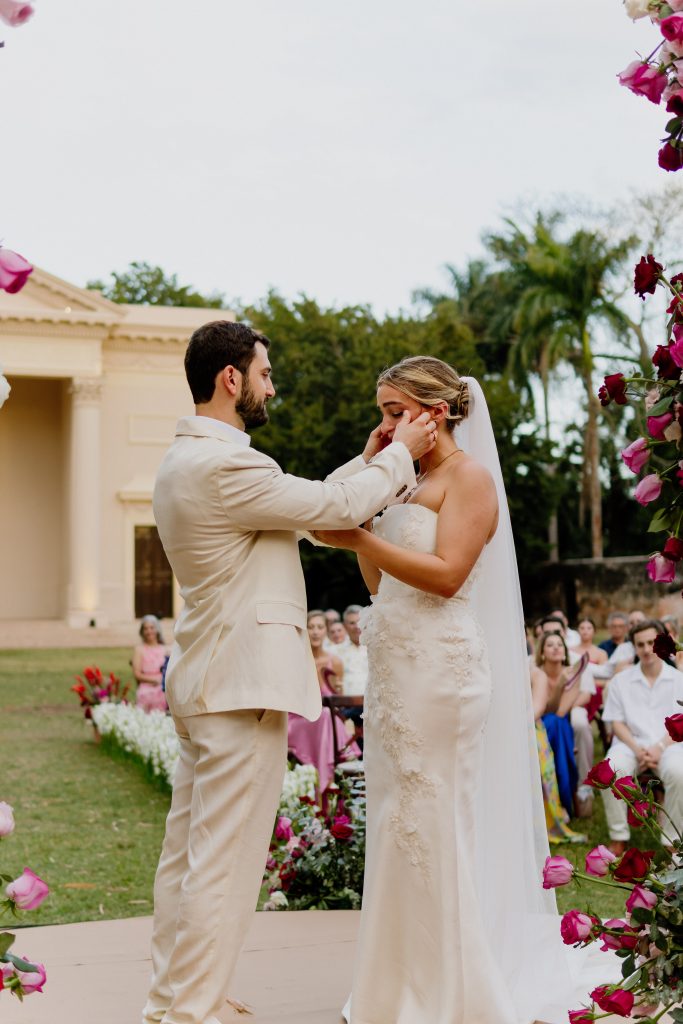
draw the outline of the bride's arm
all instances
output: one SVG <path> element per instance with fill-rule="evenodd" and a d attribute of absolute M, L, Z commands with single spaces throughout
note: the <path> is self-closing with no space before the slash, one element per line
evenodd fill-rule
<path fill-rule="evenodd" d="M 358 554 L 357 558 L 360 571 L 366 586 L 370 594 L 373 595 L 377 594 L 382 573 L 375 565 L 362 555 Z"/>
<path fill-rule="evenodd" d="M 494 485 L 489 473 L 481 466 L 473 462 L 459 468 L 457 475 L 452 476 L 447 485 L 444 500 L 438 515 L 436 553 L 432 554 L 413 551 L 392 544 L 361 528 L 347 531 L 316 531 L 316 535 L 325 543 L 351 549 L 378 569 L 417 589 L 448 598 L 456 594 L 469 575 L 489 536 L 497 510 L 497 500 Z"/>

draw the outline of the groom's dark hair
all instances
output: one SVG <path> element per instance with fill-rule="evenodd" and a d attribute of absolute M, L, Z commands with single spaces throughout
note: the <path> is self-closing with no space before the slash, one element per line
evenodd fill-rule
<path fill-rule="evenodd" d="M 242 373 L 246 373 L 255 353 L 255 344 L 260 341 L 267 349 L 271 343 L 267 337 L 246 324 L 227 321 L 213 321 L 197 329 L 190 338 L 184 361 L 187 380 L 196 405 L 209 402 L 214 396 L 216 376 L 227 366 L 232 365 Z"/>

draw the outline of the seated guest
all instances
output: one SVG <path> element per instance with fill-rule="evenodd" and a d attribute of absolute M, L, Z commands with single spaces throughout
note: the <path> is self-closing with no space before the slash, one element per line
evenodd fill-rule
<path fill-rule="evenodd" d="M 634 647 L 627 635 L 609 657 L 606 664 L 594 668 L 594 677 L 598 679 L 609 680 L 615 675 L 636 663 L 637 659 Z M 632 629 L 635 625 L 646 620 L 646 615 L 640 610 L 636 609 L 629 612 L 627 619 L 628 630 Z"/>
<path fill-rule="evenodd" d="M 568 618 L 562 609 L 556 609 L 551 612 L 551 616 L 557 617 L 563 622 L 564 628 L 564 636 L 566 644 L 570 650 L 579 644 L 580 640 L 579 634 L 575 629 L 570 628 Z"/>
<path fill-rule="evenodd" d="M 542 718 L 548 709 L 549 683 L 547 676 L 544 672 L 532 672 L 532 702 L 534 711 L 536 738 L 539 760 L 547 832 L 549 844 L 555 844 L 566 842 L 587 842 L 586 836 L 572 830 L 568 825 L 569 815 L 562 805 L 559 794 L 554 755 Z"/>
<path fill-rule="evenodd" d="M 594 640 L 596 628 L 594 622 L 590 617 L 584 616 L 578 621 L 578 632 L 580 639 L 580 643 L 569 649 L 580 656 L 585 653 L 587 653 L 592 664 L 603 664 L 608 660 L 608 656 L 606 652 L 595 645 Z"/>
<path fill-rule="evenodd" d="M 162 685 L 162 670 L 168 655 L 168 649 L 164 643 L 159 620 L 153 615 L 146 615 L 142 618 L 139 632 L 143 642 L 135 646 L 132 662 L 133 673 L 138 684 L 136 700 L 136 704 L 148 712 L 154 710 L 167 711 L 167 704 Z"/>
<path fill-rule="evenodd" d="M 630 638 L 639 662 L 615 676 L 610 684 L 603 716 L 604 720 L 613 723 L 614 739 L 607 756 L 618 776 L 633 775 L 649 769 L 661 780 L 665 788 L 665 808 L 677 829 L 683 829 L 683 744 L 672 742 L 665 728 L 663 719 L 680 711 L 679 701 L 683 700 L 683 673 L 661 661 L 654 652 L 654 640 L 663 627 L 657 620 L 643 620 L 631 628 Z M 625 802 L 614 797 L 609 789 L 602 792 L 610 840 L 609 847 L 618 856 L 624 852 L 630 833 Z M 665 834 L 671 842 L 676 838 L 670 823 L 665 819 L 663 826 Z"/>
<path fill-rule="evenodd" d="M 352 759 L 359 756 L 360 751 L 355 743 L 350 742 L 341 719 L 325 706 L 320 717 L 313 722 L 293 713 L 288 714 L 288 749 L 301 763 L 314 765 L 318 771 L 319 789 L 322 794 L 334 779 L 334 739 L 332 729 L 336 730 L 338 749 L 344 752 L 343 759 Z M 326 635 L 325 613 L 315 610 L 308 613 L 307 621 L 308 634 L 318 675 L 322 695 L 331 695 L 342 692 L 343 666 L 341 660 L 323 649 L 323 641 Z"/>
<path fill-rule="evenodd" d="M 609 632 L 609 638 L 601 642 L 598 647 L 606 652 L 608 658 L 613 654 L 617 647 L 626 640 L 628 631 L 628 617 L 625 612 L 617 611 L 609 612 L 607 619 L 607 628 Z"/>
<path fill-rule="evenodd" d="M 575 740 L 570 717 L 573 707 L 584 705 L 589 697 L 581 691 L 578 678 L 568 689 L 565 684 L 571 678 L 569 653 L 561 633 L 548 633 L 541 638 L 536 657 L 536 666 L 532 674 L 532 687 L 537 693 L 546 688 L 546 709 L 541 718 L 554 756 L 558 788 L 562 804 L 570 817 L 574 811 L 574 795 L 579 779 L 579 773 L 574 753 Z"/>
<path fill-rule="evenodd" d="M 326 634 L 322 645 L 325 650 L 329 650 L 333 649 L 333 642 L 330 637 L 330 628 L 336 623 L 341 622 L 341 616 L 339 612 L 333 608 L 329 608 L 324 612 L 320 613 L 324 615 L 326 626 Z"/>
<path fill-rule="evenodd" d="M 332 622 L 327 629 L 327 636 L 331 646 L 327 649 L 333 650 L 338 647 L 348 646 L 349 641 L 347 632 L 342 622 Z M 335 653 L 339 654 L 339 650 Z"/>

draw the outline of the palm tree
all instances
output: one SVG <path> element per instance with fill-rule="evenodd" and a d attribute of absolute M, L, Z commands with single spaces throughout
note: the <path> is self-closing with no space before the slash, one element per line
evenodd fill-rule
<path fill-rule="evenodd" d="M 539 213 L 528 233 L 512 220 L 506 221 L 509 231 L 505 234 L 488 236 L 487 245 L 502 267 L 515 296 L 509 316 L 509 325 L 513 335 L 510 358 L 510 371 L 518 378 L 531 372 L 539 374 L 544 394 L 546 432 L 549 428 L 548 389 L 551 375 L 561 363 L 569 363 L 585 390 L 587 416 L 584 437 L 582 492 L 590 511 L 592 556 L 600 559 L 603 553 L 601 485 L 599 476 L 600 444 L 598 429 L 599 406 L 593 380 L 594 358 L 592 345 L 594 331 L 600 323 L 612 331 L 630 332 L 631 324 L 612 299 L 609 288 L 612 277 L 622 266 L 634 243 L 632 238 L 612 243 L 598 231 L 577 230 L 565 241 L 557 237 L 561 215 L 545 217 Z"/>

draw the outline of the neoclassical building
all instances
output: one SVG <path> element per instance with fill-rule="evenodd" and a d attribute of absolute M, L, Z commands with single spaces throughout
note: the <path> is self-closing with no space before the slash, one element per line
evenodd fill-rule
<path fill-rule="evenodd" d="M 12 393 L 0 412 L 0 620 L 62 619 L 74 626 L 128 622 L 148 612 L 170 617 L 177 613 L 178 594 L 154 526 L 151 503 L 154 478 L 160 461 L 173 436 L 177 418 L 194 411 L 182 368 L 188 336 L 200 325 L 214 319 L 235 319 L 231 311 L 113 304 L 97 292 L 79 288 L 36 268 L 22 291 L 12 296 L 0 290 L 0 368 L 11 383 Z"/>

